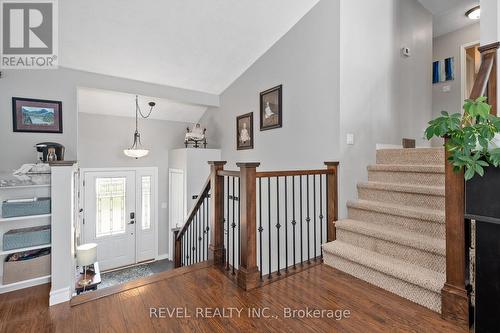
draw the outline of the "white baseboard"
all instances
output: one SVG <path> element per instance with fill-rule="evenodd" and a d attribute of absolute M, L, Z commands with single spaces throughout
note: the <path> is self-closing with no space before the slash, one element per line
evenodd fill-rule
<path fill-rule="evenodd" d="M 172 260 L 172 258 L 171 258 L 169 253 L 165 253 L 167 254 L 161 254 L 156 257 L 156 260 L 162 260 L 167 259 Z"/>
<path fill-rule="evenodd" d="M 50 291 L 49 304 L 51 306 L 61 303 L 69 301 L 71 298 L 71 291 L 70 287 L 66 287 L 68 288 L 63 288 L 56 290 L 52 290 Z"/>

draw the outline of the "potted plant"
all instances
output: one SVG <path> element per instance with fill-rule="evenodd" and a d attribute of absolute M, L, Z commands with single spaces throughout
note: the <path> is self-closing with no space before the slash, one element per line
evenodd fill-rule
<path fill-rule="evenodd" d="M 425 133 L 428 140 L 434 137 L 446 137 L 445 148 L 450 154 L 448 162 L 452 164 L 456 173 L 464 169 L 464 177 L 466 181 L 466 210 L 469 214 L 495 217 L 500 218 L 500 204 L 498 200 L 498 192 L 500 188 L 500 118 L 490 114 L 491 106 L 486 102 L 487 98 L 483 96 L 473 100 L 466 100 L 463 109 L 463 114 L 459 113 L 449 114 L 443 110 L 441 116 L 430 121 Z"/>

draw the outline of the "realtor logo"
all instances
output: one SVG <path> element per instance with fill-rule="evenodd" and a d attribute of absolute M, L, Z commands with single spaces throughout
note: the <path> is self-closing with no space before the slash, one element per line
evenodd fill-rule
<path fill-rule="evenodd" d="M 57 68 L 57 51 L 58 47 L 57 32 L 57 4 L 56 0 L 23 1 L 24 0 L 0 0 L 0 16 L 2 20 L 1 29 L 1 62 L 0 67 L 4 69 L 53 69 Z"/>

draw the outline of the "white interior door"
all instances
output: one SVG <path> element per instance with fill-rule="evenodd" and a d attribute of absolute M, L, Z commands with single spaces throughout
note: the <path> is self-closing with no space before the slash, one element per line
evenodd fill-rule
<path fill-rule="evenodd" d="M 84 205 L 84 221 L 83 230 L 85 243 L 98 243 L 98 261 L 102 270 L 106 270 L 136 263 L 136 257 L 136 176 L 134 171 L 118 171 L 104 172 L 85 172 L 84 181 L 85 198 Z"/>

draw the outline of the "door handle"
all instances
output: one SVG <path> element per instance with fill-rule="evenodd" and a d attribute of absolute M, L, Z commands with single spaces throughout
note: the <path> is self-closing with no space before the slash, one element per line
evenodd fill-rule
<path fill-rule="evenodd" d="M 130 225 L 135 224 L 135 221 L 134 220 L 130 221 L 129 224 L 132 224 Z"/>

